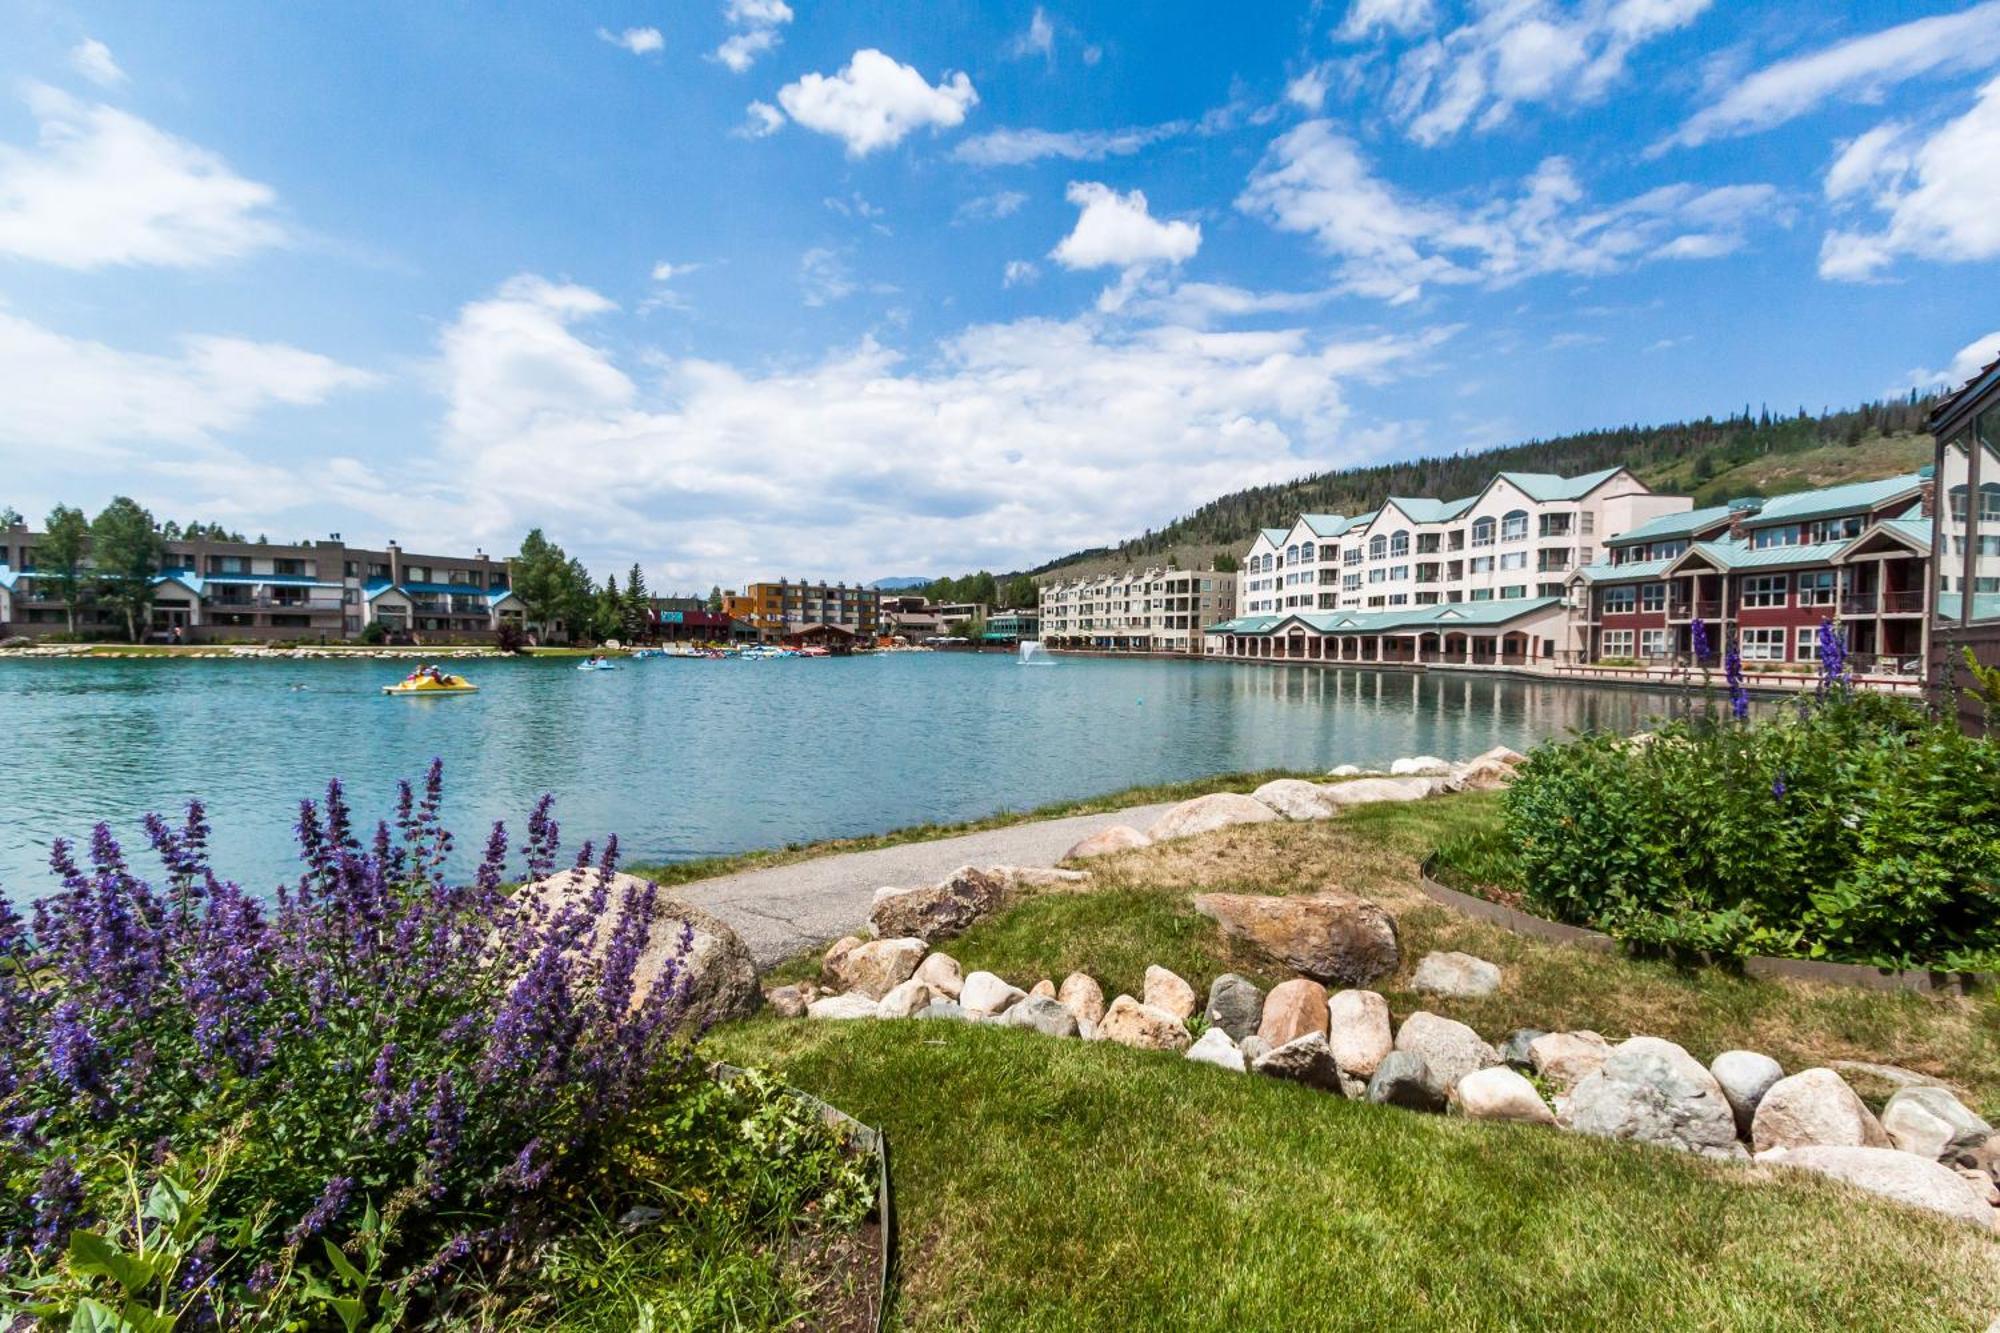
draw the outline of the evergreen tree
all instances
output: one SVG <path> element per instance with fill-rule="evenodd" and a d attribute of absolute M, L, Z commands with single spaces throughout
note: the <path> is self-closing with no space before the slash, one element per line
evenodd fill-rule
<path fill-rule="evenodd" d="M 621 613 L 623 636 L 628 641 L 638 641 L 652 637 L 652 611 L 651 602 L 640 565 L 636 562 L 630 567 Z"/>

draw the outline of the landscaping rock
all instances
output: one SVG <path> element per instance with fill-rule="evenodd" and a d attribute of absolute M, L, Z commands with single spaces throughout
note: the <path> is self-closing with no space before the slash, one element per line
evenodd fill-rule
<path fill-rule="evenodd" d="M 1310 1032 L 1261 1054 L 1254 1064 L 1255 1073 L 1296 1082 L 1323 1091 L 1342 1093 L 1342 1087 L 1338 1069 L 1323 1033 Z"/>
<path fill-rule="evenodd" d="M 1079 1016 L 1080 1021 L 1095 1024 L 1101 1021 L 1105 1012 L 1105 1003 L 1101 987 L 1093 978 L 1081 973 L 1071 973 L 1062 983 L 1057 992 L 1057 998 Z"/>
<path fill-rule="evenodd" d="M 1144 833 L 1125 825 L 1113 825 L 1093 833 L 1072 846 L 1064 855 L 1063 860 L 1081 860 L 1150 846 L 1153 840 Z"/>
<path fill-rule="evenodd" d="M 802 982 L 791 985 L 776 987 L 765 992 L 765 1002 L 778 1017 L 795 1018 L 805 1015 L 808 1006 L 819 996 L 818 987 L 810 982 Z"/>
<path fill-rule="evenodd" d="M 1833 1060 L 1828 1062 L 1828 1067 L 1844 1075 L 1863 1075 L 1903 1087 L 1926 1086 L 1942 1086 L 1938 1079 L 1914 1070 L 1890 1064 L 1850 1060 Z"/>
<path fill-rule="evenodd" d="M 677 962 L 687 980 L 687 1014 L 697 1022 L 718 1022 L 753 1014 L 762 1002 L 755 963 L 748 948 L 732 928 L 710 912 L 652 886 L 639 877 L 616 872 L 605 887 L 607 906 L 587 947 L 600 958 L 610 951 L 627 896 L 654 893 L 654 905 L 647 935 L 634 971 L 632 1004 L 640 1004 L 666 965 Z M 593 896 L 601 885 L 597 870 L 569 870 L 522 887 L 519 902 L 537 900 L 553 914 L 566 901 Z M 689 940 L 685 957 L 681 954 L 684 934 Z"/>
<path fill-rule="evenodd" d="M 1751 1141 L 1755 1151 L 1812 1146 L 1847 1146 L 1889 1148 L 1892 1144 L 1878 1119 L 1836 1072 L 1828 1068 L 1814 1068 L 1780 1079 L 1767 1090 L 1753 1114 Z"/>
<path fill-rule="evenodd" d="M 1613 1049 L 1607 1040 L 1593 1030 L 1580 1030 L 1572 1032 L 1550 1033 L 1532 1040 L 1529 1048 L 1534 1070 L 1551 1086 L 1558 1096 L 1565 1095 L 1586 1077 L 1600 1069 L 1609 1058 Z"/>
<path fill-rule="evenodd" d="M 1097 1038 L 1144 1050 L 1183 1051 L 1191 1044 L 1190 1034 L 1178 1019 L 1168 1012 L 1147 1006 L 1127 995 L 1119 995 L 1111 1004 L 1097 1028 Z"/>
<path fill-rule="evenodd" d="M 847 953 L 864 942 L 858 936 L 850 935 L 841 938 L 828 947 L 822 958 L 821 977 L 822 985 L 831 988 L 840 985 L 838 966 Z"/>
<path fill-rule="evenodd" d="M 1255 1061 L 1271 1049 L 1269 1043 L 1254 1033 L 1240 1040 L 1238 1047 L 1245 1060 L 1246 1064 L 1253 1065 Z"/>
<path fill-rule="evenodd" d="M 901 983 L 888 992 L 879 1002 L 880 1016 L 884 1018 L 908 1018 L 927 1007 L 934 997 L 928 986 L 914 977 Z"/>
<path fill-rule="evenodd" d="M 876 902 L 869 917 L 879 936 L 915 938 L 926 942 L 953 937 L 1001 909 L 1007 897 L 1006 882 L 980 869 L 964 865 L 937 885 L 913 889 Z"/>
<path fill-rule="evenodd" d="M 1251 796 L 1288 820 L 1309 821 L 1330 818 L 1338 808 L 1328 800 L 1318 784 L 1298 779 L 1279 779 L 1265 784 L 1254 791 Z"/>
<path fill-rule="evenodd" d="M 1898 1090 L 1887 1102 L 1880 1121 L 1892 1144 L 1900 1150 L 1949 1164 L 1976 1151 L 1995 1135 L 1994 1128 L 1946 1089 L 1935 1087 L 1911 1087 Z"/>
<path fill-rule="evenodd" d="M 961 966 L 955 958 L 942 952 L 933 952 L 924 958 L 913 975 L 915 979 L 921 981 L 939 997 L 956 1000 L 963 986 Z"/>
<path fill-rule="evenodd" d="M 1187 1049 L 1184 1058 L 1239 1073 L 1245 1072 L 1246 1065 L 1243 1053 L 1220 1027 L 1211 1027 Z"/>
<path fill-rule="evenodd" d="M 871 906 L 878 904 L 888 898 L 913 891 L 916 886 L 881 886 L 874 891 L 871 901 Z"/>
<path fill-rule="evenodd" d="M 1184 1021 L 1194 1013 L 1197 1001 L 1196 993 L 1190 984 L 1168 969 L 1154 965 L 1148 967 L 1144 975 L 1143 1004 L 1172 1013 L 1177 1020 Z"/>
<path fill-rule="evenodd" d="M 1000 1017 L 1000 1025 L 1025 1028 L 1053 1037 L 1074 1037 L 1078 1035 L 1079 1027 L 1076 1014 L 1051 996 L 1032 995 L 1007 1009 Z"/>
<path fill-rule="evenodd" d="M 913 975 L 927 948 L 924 940 L 915 938 L 887 938 L 856 945 L 845 953 L 834 967 L 841 988 L 878 1000 Z"/>
<path fill-rule="evenodd" d="M 1301 1036 L 1311 1033 L 1326 1034 L 1328 1019 L 1328 996 L 1323 986 L 1308 978 L 1295 978 L 1275 986 L 1265 998 L 1257 1035 L 1273 1050 Z"/>
<path fill-rule="evenodd" d="M 1534 1072 L 1535 1068 L 1530 1048 L 1533 1041 L 1548 1034 L 1541 1029 L 1523 1028 L 1511 1032 L 1499 1048 L 1501 1057 L 1505 1064 L 1521 1072 Z"/>
<path fill-rule="evenodd" d="M 1420 1009 L 1406 1018 L 1396 1036 L 1394 1049 L 1421 1055 L 1443 1090 L 1448 1094 L 1462 1078 L 1480 1069 L 1501 1064 L 1498 1053 L 1467 1025 Z"/>
<path fill-rule="evenodd" d="M 1329 1046 L 1342 1073 L 1353 1078 L 1365 1080 L 1374 1073 L 1382 1061 L 1395 1047 L 1390 1013 L 1385 997 L 1368 990 L 1342 990 L 1332 995 L 1328 1002 L 1328 1038 Z"/>
<path fill-rule="evenodd" d="M 1328 771 L 1327 776 L 1339 778 L 1350 778 L 1364 775 L 1370 770 L 1365 770 L 1356 764 L 1344 763 Z"/>
<path fill-rule="evenodd" d="M 1433 1113 L 1442 1112 L 1447 1106 L 1447 1092 L 1421 1055 L 1401 1050 L 1387 1054 L 1367 1083 L 1364 1093 L 1366 1100 L 1375 1104 Z"/>
<path fill-rule="evenodd" d="M 1991 1230 L 1994 1224 L 1993 1212 L 1975 1186 L 1946 1167 L 1916 1155 L 1889 1148 L 1860 1146 L 1812 1145 L 1759 1152 L 1756 1161 L 1801 1169 L 1825 1175 L 1914 1208 L 1938 1213 Z"/>
<path fill-rule="evenodd" d="M 1204 1014 L 1211 1025 L 1227 1034 L 1232 1042 L 1238 1042 L 1256 1031 L 1260 1023 L 1264 1004 L 1264 994 L 1257 986 L 1237 974 L 1225 973 L 1215 979 L 1211 986 Z"/>
<path fill-rule="evenodd" d="M 1430 952 L 1420 960 L 1412 977 L 1411 988 L 1416 991 L 1441 995 L 1452 998 L 1476 998 L 1492 994 L 1500 987 L 1502 970 L 1493 963 L 1462 952 Z"/>
<path fill-rule="evenodd" d="M 1008 865 L 986 866 L 986 873 L 999 880 L 1009 890 L 1021 888 L 1046 889 L 1067 889 L 1089 883 L 1092 877 L 1087 871 L 1052 868 Z"/>
<path fill-rule="evenodd" d="M 1516 1070 L 1504 1064 L 1472 1072 L 1459 1081 L 1453 1095 L 1459 1109 L 1467 1118 L 1481 1120 L 1502 1120 L 1551 1125 L 1556 1123 L 1555 1115 L 1531 1082 Z"/>
<path fill-rule="evenodd" d="M 1721 1053 L 1711 1062 L 1710 1072 L 1715 1077 L 1731 1107 L 1739 1138 L 1749 1139 L 1756 1109 L 1769 1089 L 1785 1075 L 1777 1061 L 1761 1053 L 1744 1050 L 1732 1050 Z"/>
<path fill-rule="evenodd" d="M 1454 769 L 1447 779 L 1456 791 L 1492 791 L 1504 788 L 1512 783 L 1516 776 L 1514 768 L 1508 764 L 1492 760 L 1477 760 Z"/>
<path fill-rule="evenodd" d="M 1277 821 L 1279 817 L 1272 809 L 1251 797 L 1235 793 L 1219 792 L 1190 799 L 1172 807 L 1158 818 L 1147 832 L 1154 843 L 1194 836 L 1234 825 Z"/>
<path fill-rule="evenodd" d="M 1473 763 L 1497 762 L 1510 767 L 1517 767 L 1526 762 L 1526 756 L 1501 744 L 1475 757 Z"/>
<path fill-rule="evenodd" d="M 874 998 L 860 994 L 844 994 L 815 1000 L 808 1008 L 807 1014 L 810 1018 L 838 1020 L 881 1017 L 880 1006 Z"/>
<path fill-rule="evenodd" d="M 1393 777 L 1414 776 L 1434 776 L 1450 772 L 1452 766 L 1447 760 L 1433 756 L 1417 756 L 1397 759 L 1391 763 L 1389 771 Z"/>
<path fill-rule="evenodd" d="M 1557 1117 L 1562 1125 L 1580 1133 L 1679 1149 L 1709 1156 L 1742 1158 L 1746 1153 L 1736 1139 L 1734 1115 L 1716 1079 L 1680 1046 L 1658 1038 L 1639 1036 L 1620 1043 L 1597 1070 L 1577 1082 Z"/>
<path fill-rule="evenodd" d="M 1027 993 L 989 972 L 976 970 L 965 979 L 957 1001 L 968 1011 L 993 1015 L 999 1014 L 1025 998 Z"/>
<path fill-rule="evenodd" d="M 940 1019 L 966 1022 L 971 1021 L 971 1015 L 957 1002 L 933 999 L 931 1003 L 914 1016 L 920 1019 Z"/>
<path fill-rule="evenodd" d="M 1413 801 L 1424 799 L 1432 793 L 1431 779 L 1425 777 L 1408 778 L 1362 778 L 1337 783 L 1321 784 L 1324 797 L 1337 808 L 1383 802 Z"/>
<path fill-rule="evenodd" d="M 1051 980 L 1045 978 L 1036 982 L 1029 992 L 1030 997 L 1044 997 L 1052 999 L 1056 998 L 1056 987 Z"/>
<path fill-rule="evenodd" d="M 1362 986 L 1395 970 L 1400 960 L 1394 919 L 1378 905 L 1340 892 L 1307 898 L 1204 893 L 1192 899 L 1195 910 L 1217 922 L 1226 935 L 1242 940 L 1294 972 L 1326 984 Z"/>

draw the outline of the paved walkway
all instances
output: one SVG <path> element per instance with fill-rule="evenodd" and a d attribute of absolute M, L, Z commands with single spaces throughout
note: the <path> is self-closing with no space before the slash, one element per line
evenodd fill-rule
<path fill-rule="evenodd" d="M 866 923 L 876 888 L 889 885 L 908 887 L 934 883 L 964 864 L 1052 867 L 1069 847 L 1089 834 L 1115 824 L 1128 824 L 1144 829 L 1171 805 L 1158 803 L 1102 814 L 1047 820 L 867 851 L 836 854 L 776 867 L 740 872 L 677 886 L 675 892 L 715 913 L 741 934 L 761 969 L 855 931 Z"/>

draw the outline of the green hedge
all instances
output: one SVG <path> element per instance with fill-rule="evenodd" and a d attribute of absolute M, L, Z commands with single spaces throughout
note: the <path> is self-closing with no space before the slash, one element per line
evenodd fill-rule
<path fill-rule="evenodd" d="M 1930 720 L 1907 703 L 1839 690 L 1749 723 L 1706 717 L 1666 724 L 1648 744 L 1597 733 L 1535 751 L 1504 798 L 1510 867 L 1531 909 L 1632 941 L 1710 953 L 1818 958 L 1886 966 L 1984 970 L 2000 967 L 2000 747 Z"/>

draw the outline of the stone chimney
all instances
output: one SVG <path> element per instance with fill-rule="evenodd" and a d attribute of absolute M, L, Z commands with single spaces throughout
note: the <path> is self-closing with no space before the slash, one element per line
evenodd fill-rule
<path fill-rule="evenodd" d="M 1920 513 L 1924 519 L 1935 519 L 1936 513 L 1937 480 L 1933 475 L 1925 478 L 1920 487 Z"/>

